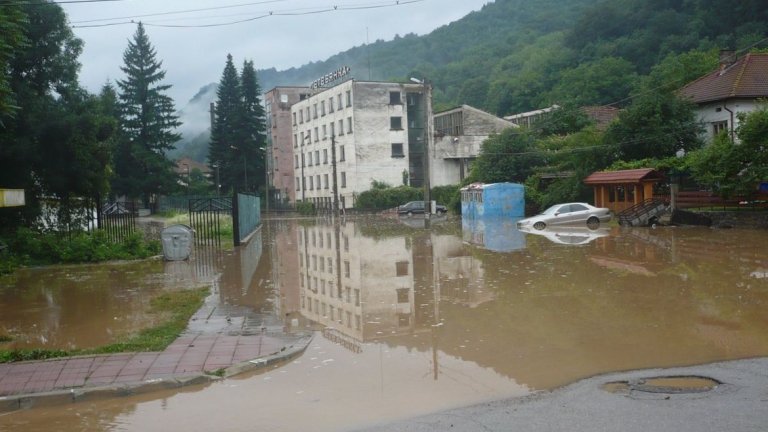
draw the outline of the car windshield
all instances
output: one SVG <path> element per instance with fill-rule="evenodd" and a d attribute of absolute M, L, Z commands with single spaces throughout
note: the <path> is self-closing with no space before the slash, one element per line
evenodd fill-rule
<path fill-rule="evenodd" d="M 557 212 L 561 206 L 562 205 L 555 205 L 548 208 L 541 213 L 539 214 L 544 215 L 549 215 L 553 214 Z"/>

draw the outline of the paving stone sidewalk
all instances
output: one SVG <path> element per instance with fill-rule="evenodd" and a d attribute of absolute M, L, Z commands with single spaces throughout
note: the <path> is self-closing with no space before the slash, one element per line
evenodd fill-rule
<path fill-rule="evenodd" d="M 90 390 L 124 395 L 142 391 L 141 387 L 170 388 L 217 379 L 286 359 L 301 353 L 309 343 L 309 334 L 283 334 L 282 329 L 265 322 L 265 318 L 242 310 L 236 310 L 218 305 L 214 296 L 210 296 L 203 307 L 193 316 L 186 331 L 162 352 L 146 352 L 83 356 L 50 360 L 0 364 L 0 412 L 33 406 L 35 398 L 59 398 L 70 393 L 72 401 L 81 398 Z"/>

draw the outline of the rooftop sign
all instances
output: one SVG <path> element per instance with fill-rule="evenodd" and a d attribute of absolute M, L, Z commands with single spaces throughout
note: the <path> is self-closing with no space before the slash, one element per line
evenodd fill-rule
<path fill-rule="evenodd" d="M 311 86 L 310 86 L 312 90 L 319 89 L 317 88 L 325 87 L 329 84 L 346 76 L 350 73 L 351 69 L 347 66 L 343 66 L 337 70 L 322 76 L 316 80 L 312 82 Z"/>

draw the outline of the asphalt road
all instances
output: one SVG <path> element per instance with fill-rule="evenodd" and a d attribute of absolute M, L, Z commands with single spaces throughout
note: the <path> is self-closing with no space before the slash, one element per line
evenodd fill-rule
<path fill-rule="evenodd" d="M 579 432 L 620 431 L 729 432 L 768 431 L 768 357 L 679 368 L 646 370 L 598 376 L 549 392 L 541 392 L 525 398 L 504 400 L 442 412 L 366 429 L 367 432 L 402 431 L 460 431 L 464 432 L 515 431 L 560 431 Z M 706 377 L 721 383 L 711 387 L 642 387 L 642 379 L 669 376 Z M 622 381 L 629 384 L 621 392 L 610 392 L 603 389 L 604 384 Z"/>

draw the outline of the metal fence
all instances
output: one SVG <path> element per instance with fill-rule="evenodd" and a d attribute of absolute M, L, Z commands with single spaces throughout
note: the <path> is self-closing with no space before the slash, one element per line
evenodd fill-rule
<path fill-rule="evenodd" d="M 188 207 L 190 224 L 195 231 L 195 244 L 221 247 L 221 237 L 224 219 L 229 217 L 232 213 L 233 205 L 231 197 L 209 197 L 207 198 L 196 198 L 188 200 Z"/>

